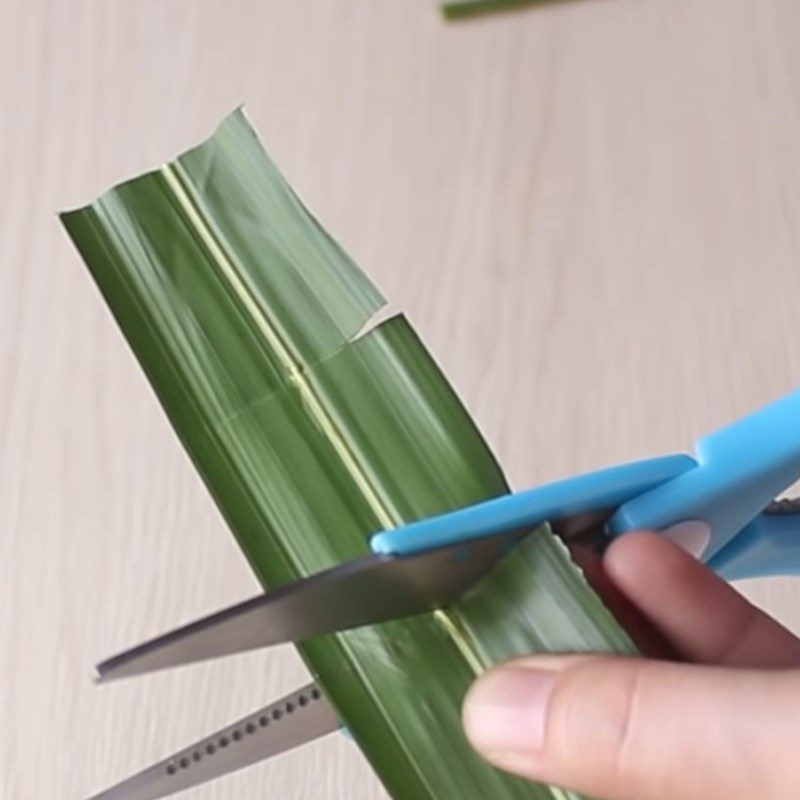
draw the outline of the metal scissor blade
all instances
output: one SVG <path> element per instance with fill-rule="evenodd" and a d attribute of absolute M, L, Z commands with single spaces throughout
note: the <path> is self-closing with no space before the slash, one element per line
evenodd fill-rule
<path fill-rule="evenodd" d="M 303 744 L 340 728 L 339 717 L 315 685 L 311 684 L 248 716 L 97 795 L 89 800 L 155 800 L 219 777 Z"/>
<path fill-rule="evenodd" d="M 213 658 L 288 641 L 301 641 L 312 637 L 429 611 L 444 605 L 488 572 L 524 533 L 512 531 L 407 556 L 373 555 L 349 562 L 279 588 L 179 628 L 109 659 L 98 666 L 98 680 L 105 681 Z"/>

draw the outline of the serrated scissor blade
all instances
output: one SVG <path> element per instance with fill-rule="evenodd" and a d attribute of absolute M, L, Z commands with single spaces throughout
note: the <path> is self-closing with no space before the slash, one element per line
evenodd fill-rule
<path fill-rule="evenodd" d="M 303 744 L 338 729 L 340 725 L 338 716 L 316 685 L 311 684 L 252 714 L 133 776 L 105 791 L 94 796 L 89 800 L 155 800 L 214 779 Z"/>
<path fill-rule="evenodd" d="M 287 585 L 184 626 L 109 659 L 98 666 L 98 679 L 105 681 L 217 657 L 284 642 L 297 642 L 316 636 L 433 610 L 447 603 L 486 574 L 524 533 L 512 531 L 407 556 L 373 555 L 349 562 Z"/>

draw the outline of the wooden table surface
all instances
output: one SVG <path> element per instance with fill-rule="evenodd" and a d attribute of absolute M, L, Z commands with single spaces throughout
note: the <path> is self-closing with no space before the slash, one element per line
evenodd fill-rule
<path fill-rule="evenodd" d="M 794 0 L 587 0 L 456 24 L 442 23 L 433 0 L 270 0 L 165 3 L 161 0 L 3 0 L 0 5 L 0 789 L 2 800 L 81 798 L 304 681 L 304 669 L 289 647 L 102 688 L 91 685 L 93 661 L 149 634 L 249 595 L 257 586 L 57 220 L 55 210 L 86 202 L 112 183 L 157 164 L 206 136 L 226 112 L 243 102 L 276 160 L 313 209 L 421 332 L 480 423 L 517 487 L 613 462 L 690 447 L 694 437 L 800 384 L 800 8 Z M 385 795 L 355 747 L 342 737 L 332 738 L 184 795 L 194 800 L 262 798 L 376 800 Z M 800 581 L 745 584 L 743 591 L 800 630 Z"/>

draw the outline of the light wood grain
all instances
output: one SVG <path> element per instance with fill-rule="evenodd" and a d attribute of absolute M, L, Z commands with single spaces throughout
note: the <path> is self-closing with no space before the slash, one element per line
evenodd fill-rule
<path fill-rule="evenodd" d="M 447 26 L 430 0 L 273 0 L 165 3 L 161 0 L 2 0 L 0 9 L 0 798 L 80 798 L 303 681 L 303 668 L 290 650 L 260 653 L 100 689 L 90 683 L 92 662 L 139 638 L 249 594 L 257 587 L 55 217 L 55 210 L 87 201 L 113 182 L 152 166 L 207 135 L 224 113 L 243 101 L 273 155 L 312 207 L 419 329 L 475 414 L 517 486 L 612 462 L 687 447 L 696 435 L 800 384 L 800 4 L 789 0 L 594 0 Z M 375 800 L 385 795 L 355 748 L 342 737 L 330 739 L 186 795 L 197 800 L 262 798 Z M 758 601 L 800 631 L 800 582 L 784 580 L 743 587 Z"/>

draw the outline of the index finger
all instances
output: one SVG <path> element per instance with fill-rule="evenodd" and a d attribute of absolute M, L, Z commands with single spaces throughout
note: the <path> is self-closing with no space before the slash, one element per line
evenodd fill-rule
<path fill-rule="evenodd" d="M 800 640 L 776 621 L 741 596 L 736 590 L 667 538 L 651 532 L 637 532 L 620 536 L 604 554 L 603 565 L 605 573 L 619 591 L 645 615 L 683 658 L 701 663 L 745 667 L 784 668 L 800 666 Z"/>

